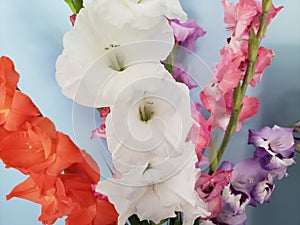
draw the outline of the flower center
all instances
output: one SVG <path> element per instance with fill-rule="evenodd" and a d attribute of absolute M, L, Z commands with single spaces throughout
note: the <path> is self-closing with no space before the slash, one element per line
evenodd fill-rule
<path fill-rule="evenodd" d="M 126 69 L 122 64 L 123 64 L 123 63 L 118 55 L 114 54 L 116 53 L 110 52 L 114 49 L 120 47 L 120 45 L 118 44 L 109 44 L 107 48 L 106 46 L 104 49 L 105 51 L 109 51 L 109 55 L 112 65 L 109 66 L 114 70 L 118 71 L 122 71 Z"/>
<path fill-rule="evenodd" d="M 154 103 L 149 101 L 147 101 L 145 102 L 139 106 L 139 112 L 140 120 L 144 122 L 148 122 L 152 118 L 154 113 L 153 106 Z"/>

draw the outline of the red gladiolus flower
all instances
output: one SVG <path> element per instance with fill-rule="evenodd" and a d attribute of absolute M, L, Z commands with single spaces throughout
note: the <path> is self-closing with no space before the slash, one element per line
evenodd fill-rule
<path fill-rule="evenodd" d="M 40 113 L 36 106 L 33 104 L 29 97 L 19 91 L 16 90 L 19 79 L 19 74 L 15 71 L 13 62 L 9 58 L 5 57 L 1 57 L 0 60 L 0 125 L 3 125 L 5 129 L 10 130 L 15 130 L 26 121 L 31 118 L 40 115 Z"/>
<path fill-rule="evenodd" d="M 79 150 L 67 136 L 56 131 L 52 122 L 48 119 L 44 117 L 37 117 L 28 122 L 17 131 L 4 138 L 0 143 L 0 156 L 7 167 L 12 167 L 19 170 L 25 174 L 36 173 L 43 173 L 55 176 L 61 173 L 65 169 L 75 163 L 83 162 L 84 159 Z"/>

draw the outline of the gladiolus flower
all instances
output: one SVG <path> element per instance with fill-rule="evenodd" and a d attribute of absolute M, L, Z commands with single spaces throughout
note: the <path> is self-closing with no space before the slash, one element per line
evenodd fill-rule
<path fill-rule="evenodd" d="M 195 189 L 199 195 L 201 199 L 203 199 L 208 205 L 208 211 L 211 212 L 211 215 L 202 219 L 209 219 L 213 218 L 217 216 L 221 213 L 222 209 L 222 192 L 225 186 L 227 186 L 230 181 L 231 177 L 231 171 L 226 171 L 223 170 L 215 172 L 213 175 L 204 174 L 201 174 L 201 175 L 196 182 L 195 187 Z"/>
<path fill-rule="evenodd" d="M 67 32 L 64 38 L 64 49 L 62 54 L 58 59 L 56 65 L 56 78 L 58 83 L 61 87 L 64 95 L 83 105 L 95 107 L 103 107 L 110 106 L 114 103 L 108 101 L 106 96 L 102 91 L 106 86 L 107 82 L 118 74 L 125 70 L 133 64 L 143 61 L 152 61 L 159 62 L 167 57 L 173 48 L 174 42 L 173 32 L 166 18 L 161 16 L 159 23 L 150 29 L 145 29 L 136 28 L 130 23 L 120 26 L 120 24 L 114 25 L 112 21 L 106 19 L 103 10 L 112 5 L 124 8 L 120 1 L 106 1 L 98 0 L 87 4 L 77 15 L 75 24 L 71 31 Z M 109 14 L 116 18 L 120 16 L 125 20 L 128 15 L 123 12 L 111 14 L 112 10 L 108 10 Z M 136 6 L 147 6 L 150 1 L 142 2 Z M 161 0 L 155 0 L 155 4 L 162 5 Z M 123 4 L 136 4 L 131 1 L 127 1 Z M 108 5 L 102 6 L 105 1 Z M 142 20 L 146 14 L 142 14 Z M 135 22 L 140 20 L 134 18 Z"/>
<path fill-rule="evenodd" d="M 203 28 L 198 25 L 195 20 L 191 19 L 183 23 L 182 23 L 177 19 L 173 19 L 169 21 L 171 27 L 173 28 L 175 39 L 176 44 L 181 46 L 188 52 L 193 52 L 195 49 L 195 43 L 197 39 L 205 35 L 206 33 Z"/>
<path fill-rule="evenodd" d="M 8 58 L 4 56 L 0 58 L 0 124 L 7 130 L 11 130 L 11 131 L 15 130 L 26 121 L 31 118 L 40 114 L 39 111 L 29 98 L 29 97 L 19 91 L 16 90 L 19 79 L 19 74 L 15 70 L 13 62 Z"/>
<path fill-rule="evenodd" d="M 163 219 L 175 216 L 175 211 L 179 212 L 180 211 L 184 213 L 184 225 L 188 225 L 193 224 L 194 220 L 199 216 L 203 217 L 210 216 L 206 205 L 203 201 L 197 194 L 194 189 L 195 182 L 199 172 L 195 167 L 196 157 L 195 152 L 188 162 L 182 168 L 179 173 L 164 182 L 143 186 L 131 186 L 120 183 L 120 179 L 113 178 L 99 183 L 96 190 L 107 195 L 110 201 L 115 205 L 116 209 L 120 215 L 118 225 L 123 225 L 129 216 L 135 214 L 142 220 L 151 220 L 156 223 L 159 223 Z M 137 181 L 140 177 L 136 177 Z"/>

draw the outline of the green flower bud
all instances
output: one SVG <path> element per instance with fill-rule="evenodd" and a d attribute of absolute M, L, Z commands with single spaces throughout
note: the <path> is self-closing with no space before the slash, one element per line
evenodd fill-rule
<path fill-rule="evenodd" d="M 263 12 L 269 12 L 271 8 L 272 4 L 272 0 L 263 0 L 262 2 L 262 6 Z"/>

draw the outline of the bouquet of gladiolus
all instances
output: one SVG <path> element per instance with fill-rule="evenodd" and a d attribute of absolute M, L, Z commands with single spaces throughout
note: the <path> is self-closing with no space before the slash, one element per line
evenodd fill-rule
<path fill-rule="evenodd" d="M 268 202 L 275 186 L 274 181 L 286 177 L 288 167 L 294 163 L 295 153 L 299 146 L 300 122 L 288 128 L 276 126 L 249 131 L 248 143 L 254 146 L 253 156 L 235 164 L 221 159 L 233 134 L 240 130 L 243 122 L 256 114 L 259 107 L 259 100 L 255 97 L 246 95 L 247 88 L 260 82 L 265 69 L 271 64 L 275 52 L 260 45 L 270 23 L 282 7 L 275 7 L 270 0 L 241 0 L 236 4 L 223 0 L 224 20 L 230 35 L 225 46 L 220 51 L 221 59 L 212 70 L 194 53 L 196 40 L 207 32 L 192 19 L 188 19 L 178 0 L 94 0 L 84 4 L 82 0 L 65 0 L 74 14 L 70 17 L 73 27 L 64 35 L 64 49 L 56 63 L 56 80 L 64 95 L 82 105 L 94 108 L 99 114 L 100 126 L 91 131 L 91 138 L 99 138 L 111 155 L 111 176 L 101 180 L 99 166 L 89 154 L 75 145 L 67 135 L 57 131 L 54 125 L 18 87 L 19 76 L 11 59 L 5 56 L 0 57 L 0 158 L 8 168 L 15 168 L 29 177 L 18 185 L 7 196 L 7 200 L 16 197 L 25 199 L 41 205 L 41 216 L 37 219 L 46 225 L 54 224 L 57 219 L 64 217 L 66 225 L 153 225 L 157 224 L 184 225 L 246 225 L 246 207 Z M 186 62 L 192 66 L 186 67 Z"/>

